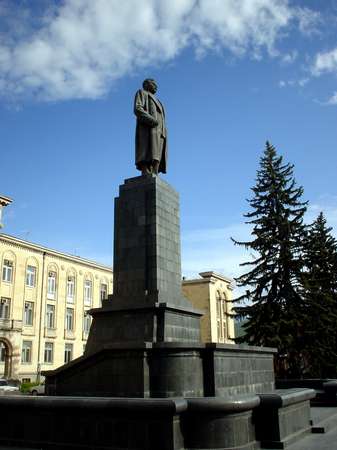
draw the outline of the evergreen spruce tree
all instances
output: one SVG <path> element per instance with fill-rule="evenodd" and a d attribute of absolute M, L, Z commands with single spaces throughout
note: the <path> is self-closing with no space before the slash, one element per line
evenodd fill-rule
<path fill-rule="evenodd" d="M 302 275 L 303 295 L 305 301 L 304 316 L 304 327 L 303 358 L 306 369 L 306 376 L 323 378 L 336 376 L 337 361 L 336 348 L 337 318 L 337 241 L 331 234 L 332 228 L 327 227 L 323 212 L 318 217 L 309 228 L 305 242 L 303 258 L 305 266 L 305 270 Z"/>
<path fill-rule="evenodd" d="M 300 310 L 303 305 L 299 287 L 301 272 L 303 264 L 301 256 L 302 244 L 305 233 L 305 227 L 303 223 L 303 216 L 306 210 L 306 202 L 300 201 L 303 191 L 302 187 L 297 187 L 293 175 L 293 165 L 283 163 L 283 156 L 278 156 L 274 147 L 268 141 L 257 172 L 256 185 L 252 188 L 253 197 L 248 201 L 252 210 L 244 216 L 249 219 L 246 223 L 253 225 L 252 235 L 253 240 L 246 242 L 240 242 L 233 239 L 234 243 L 253 251 L 256 259 L 240 264 L 251 269 L 236 279 L 237 285 L 246 288 L 246 292 L 234 301 L 242 305 L 234 307 L 236 318 L 245 317 L 247 320 L 243 326 L 245 334 L 236 340 L 238 343 L 245 342 L 255 345 L 278 347 L 276 370 L 281 376 L 281 362 L 285 357 L 288 370 L 296 377 L 300 370 L 298 357 L 301 348 L 303 331 L 300 316 Z"/>

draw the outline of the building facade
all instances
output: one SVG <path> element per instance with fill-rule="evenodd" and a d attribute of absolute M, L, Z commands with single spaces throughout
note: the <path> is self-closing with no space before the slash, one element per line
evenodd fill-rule
<path fill-rule="evenodd" d="M 214 272 L 203 272 L 199 274 L 201 278 L 187 280 L 183 278 L 182 286 L 183 294 L 189 299 L 193 306 L 203 311 L 204 315 L 201 318 L 201 338 L 204 343 L 234 343 L 233 338 L 235 337 L 234 330 L 234 319 L 228 316 L 231 312 L 232 306 L 231 302 L 232 298 L 233 280 Z"/>
<path fill-rule="evenodd" d="M 53 369 L 83 354 L 91 322 L 91 316 L 87 314 L 88 309 L 101 306 L 101 300 L 112 292 L 112 268 L 79 257 L 66 254 L 4 234 L 0 234 L 0 376 L 16 379 L 35 381 L 42 370 Z"/>

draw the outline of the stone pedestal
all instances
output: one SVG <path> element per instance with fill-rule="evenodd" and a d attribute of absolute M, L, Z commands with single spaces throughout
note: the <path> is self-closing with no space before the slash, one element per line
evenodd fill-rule
<path fill-rule="evenodd" d="M 114 248 L 114 304 L 118 303 L 122 306 L 152 306 L 158 303 L 165 303 L 170 306 L 190 308 L 190 303 L 182 296 L 181 287 L 181 270 L 179 200 L 177 192 L 167 183 L 156 176 L 147 175 L 129 179 L 120 187 L 119 197 L 115 199 Z"/>
<path fill-rule="evenodd" d="M 147 175 L 126 180 L 119 190 L 119 195 L 115 200 L 114 241 L 114 293 L 103 303 L 102 307 L 90 310 L 93 320 L 84 356 L 73 363 L 75 370 L 68 366 L 46 373 L 50 392 L 62 395 L 103 395 L 123 397 L 166 397 L 178 395 L 195 396 L 204 394 L 203 365 L 200 340 L 200 318 L 202 312 L 194 308 L 182 294 L 181 285 L 181 272 L 179 202 L 178 194 L 168 183 L 153 175 Z"/>
<path fill-rule="evenodd" d="M 115 199 L 114 244 L 114 293 L 103 304 L 102 308 L 91 310 L 93 322 L 86 349 L 86 354 L 97 352 L 105 345 L 120 343 L 167 342 L 200 343 L 200 321 L 201 311 L 195 310 L 182 294 L 181 281 L 180 231 L 179 222 L 179 202 L 178 193 L 167 183 L 153 174 L 129 179 L 120 187 L 119 197 Z"/>

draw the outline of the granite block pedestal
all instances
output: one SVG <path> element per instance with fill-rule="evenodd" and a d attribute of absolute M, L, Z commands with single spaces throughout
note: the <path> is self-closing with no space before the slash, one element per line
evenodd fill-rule
<path fill-rule="evenodd" d="M 200 343 L 200 327 L 199 322 L 202 312 L 195 309 L 182 294 L 181 283 L 180 229 L 178 193 L 169 185 L 154 174 L 128 179 L 120 188 L 119 197 L 115 199 L 114 242 L 114 292 L 103 304 L 102 308 L 91 310 L 93 322 L 86 349 L 86 355 L 99 350 L 104 344 L 134 342 L 167 342 Z"/>
<path fill-rule="evenodd" d="M 114 241 L 114 294 L 104 301 L 102 307 L 90 310 L 93 320 L 84 356 L 69 366 L 64 366 L 57 370 L 47 372 L 47 391 L 59 395 L 105 395 L 123 397 L 143 397 L 200 396 L 204 391 L 203 368 L 200 339 L 200 318 L 202 312 L 194 308 L 182 294 L 181 279 L 179 198 L 175 190 L 167 183 L 153 174 L 130 179 L 120 186 L 119 195 L 115 200 Z"/>

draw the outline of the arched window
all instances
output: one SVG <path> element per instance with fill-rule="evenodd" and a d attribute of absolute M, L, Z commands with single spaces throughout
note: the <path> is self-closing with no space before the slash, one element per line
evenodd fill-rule
<path fill-rule="evenodd" d="M 220 291 L 217 291 L 216 294 L 216 305 L 217 325 L 217 333 L 218 341 L 221 342 L 223 341 L 223 335 L 222 316 L 222 302 L 221 295 Z"/>
<path fill-rule="evenodd" d="M 74 269 L 70 269 L 67 273 L 66 293 L 66 297 L 67 303 L 73 303 L 75 302 L 76 292 L 76 273 Z"/>
<path fill-rule="evenodd" d="M 37 277 L 38 263 L 36 259 L 31 257 L 29 258 L 28 258 L 26 262 L 26 266 L 25 283 L 27 287 L 32 288 L 36 287 L 37 281 Z"/>
<path fill-rule="evenodd" d="M 57 292 L 57 278 L 58 272 L 57 267 L 54 263 L 48 266 L 47 293 L 47 298 L 53 300 L 57 299 L 56 298 Z"/>
<path fill-rule="evenodd" d="M 1 341 L 0 342 L 0 363 L 4 363 L 5 362 L 6 352 L 6 348 L 5 344 Z"/>
<path fill-rule="evenodd" d="M 7 283 L 12 283 L 14 282 L 15 262 L 15 255 L 14 253 L 10 251 L 6 251 L 3 256 L 2 265 L 2 281 L 6 282 Z"/>
<path fill-rule="evenodd" d="M 222 306 L 223 318 L 222 328 L 223 332 L 223 336 L 224 340 L 228 339 L 228 329 L 227 324 L 228 320 L 227 311 L 228 313 L 227 304 L 227 298 L 225 292 L 223 292 Z"/>
<path fill-rule="evenodd" d="M 11 343 L 5 338 L 0 338 L 0 367 L 1 365 L 0 374 L 0 378 L 3 377 L 8 378 L 12 378 L 12 355 L 13 351 Z"/>
<path fill-rule="evenodd" d="M 105 277 L 100 280 L 100 300 L 102 305 L 102 301 L 107 298 L 108 294 L 108 282 L 106 278 Z"/>
<path fill-rule="evenodd" d="M 86 306 L 90 306 L 92 305 L 93 293 L 93 280 L 91 274 L 86 274 L 84 281 L 84 305 Z"/>

